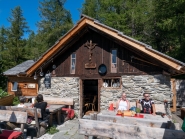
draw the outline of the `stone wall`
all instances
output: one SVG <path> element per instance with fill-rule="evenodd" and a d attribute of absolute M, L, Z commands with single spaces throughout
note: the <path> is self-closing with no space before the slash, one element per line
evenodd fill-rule
<path fill-rule="evenodd" d="M 127 99 L 131 102 L 131 106 L 134 105 L 135 107 L 135 102 L 138 98 L 142 98 L 143 97 L 143 93 L 145 92 L 149 93 L 151 97 L 155 102 L 156 104 L 160 104 L 163 105 L 163 102 L 166 98 L 166 100 L 171 101 L 172 95 L 173 94 L 171 91 L 170 77 L 169 77 L 162 75 L 141 75 L 137 76 L 133 75 L 123 75 L 122 78 L 122 85 L 120 89 L 118 89 L 102 88 L 101 91 L 100 108 L 101 110 L 108 109 L 109 105 L 109 101 L 116 101 L 121 97 L 122 91 L 126 91 L 125 92 L 127 95 Z"/>
<path fill-rule="evenodd" d="M 177 96 L 176 94 L 177 98 L 177 106 L 181 106 L 185 107 L 185 80 L 176 80 L 176 88 Z"/>
<path fill-rule="evenodd" d="M 132 75 L 126 75 L 122 76 L 122 84 L 121 88 L 106 88 L 102 87 L 101 89 L 100 96 L 100 108 L 101 110 L 108 109 L 109 105 L 109 101 L 115 101 L 115 102 L 121 97 L 122 91 L 125 91 L 127 95 L 127 98 L 130 100 L 131 104 L 135 105 L 135 101 L 139 98 L 142 98 L 143 92 L 145 92 L 149 93 L 152 99 L 156 101 L 154 103 L 163 105 L 163 100 L 166 99 L 170 101 L 172 96 L 170 81 L 170 77 L 167 77 L 163 75 L 142 75 L 138 76 Z M 51 88 L 47 89 L 44 84 L 44 79 L 43 77 L 40 81 L 39 88 L 39 93 L 42 94 L 47 97 L 51 96 L 54 97 L 63 97 L 61 98 L 69 97 L 73 98 L 75 103 L 74 107 L 75 113 L 76 111 L 79 116 L 80 104 L 80 93 L 79 78 L 77 77 L 52 77 L 51 80 Z"/>
<path fill-rule="evenodd" d="M 51 88 L 47 89 L 44 84 L 44 79 L 43 77 L 40 81 L 39 88 L 39 93 L 42 94 L 47 97 L 59 97 L 63 98 L 67 97 L 68 98 L 73 98 L 75 104 L 74 105 L 74 109 L 77 114 L 79 114 L 79 110 L 80 108 L 79 103 L 80 89 L 79 82 L 79 78 L 77 77 L 51 77 Z"/>

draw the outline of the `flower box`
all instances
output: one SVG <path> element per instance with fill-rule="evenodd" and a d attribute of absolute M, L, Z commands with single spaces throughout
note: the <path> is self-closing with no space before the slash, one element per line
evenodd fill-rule
<path fill-rule="evenodd" d="M 0 106 L 9 106 L 13 104 L 13 101 L 14 95 L 7 95 L 9 96 L 5 96 L 1 98 L 0 99 Z"/>

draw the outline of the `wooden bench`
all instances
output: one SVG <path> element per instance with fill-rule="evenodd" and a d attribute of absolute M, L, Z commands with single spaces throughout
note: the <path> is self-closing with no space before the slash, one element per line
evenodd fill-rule
<path fill-rule="evenodd" d="M 105 137 L 118 139 L 127 138 L 131 138 L 133 139 L 138 138 L 142 139 L 149 138 L 154 138 L 161 139 L 166 138 L 170 139 L 185 138 L 185 133 L 181 131 L 168 129 L 166 128 L 172 128 L 168 125 L 172 125 L 167 123 L 162 120 L 161 121 L 157 120 L 142 119 L 138 118 L 127 117 L 123 117 L 107 115 L 102 115 L 94 113 L 95 114 L 90 114 L 90 119 L 92 120 L 86 119 L 80 119 L 79 122 L 79 133 L 85 135 L 85 138 L 88 139 L 90 135 L 91 136 L 100 136 Z"/>
<path fill-rule="evenodd" d="M 66 107 L 71 108 L 74 104 L 73 98 L 66 98 L 52 97 L 44 97 L 44 101 L 48 103 L 48 104 L 52 104 L 57 105 L 57 104 L 66 105 Z"/>
<path fill-rule="evenodd" d="M 62 108 L 66 108 L 71 109 L 74 105 L 74 103 L 73 98 L 66 98 L 52 97 L 44 97 L 44 101 L 51 105 L 66 105 L 66 106 Z M 63 110 L 65 109 L 61 109 L 61 115 L 64 122 L 65 120 L 63 119 L 65 119 L 67 115 L 67 111 L 69 111 L 67 109 Z"/>
<path fill-rule="evenodd" d="M 30 136 L 35 137 L 39 137 L 46 133 L 46 130 L 47 126 L 43 126 L 43 125 L 47 125 L 49 120 L 44 120 L 42 121 L 38 119 L 41 118 L 42 118 L 41 109 L 35 108 L 25 108 L 14 106 L 1 106 L 0 108 L 4 110 L 20 111 L 23 111 L 27 113 L 27 117 L 29 116 L 34 117 L 34 121 L 30 124 L 26 124 L 27 131 L 27 135 Z"/>
<path fill-rule="evenodd" d="M 15 135 L 16 137 L 18 136 L 22 136 L 23 139 L 24 127 L 27 121 L 27 112 L 14 111 L 10 110 L 0 110 L 0 121 L 10 122 L 13 123 L 17 123 L 21 125 L 21 131 L 8 130 L 4 129 L 2 130 L 2 134 L 0 134 L 0 138 L 5 138 L 9 137 L 9 138 L 11 137 L 12 139 Z"/>

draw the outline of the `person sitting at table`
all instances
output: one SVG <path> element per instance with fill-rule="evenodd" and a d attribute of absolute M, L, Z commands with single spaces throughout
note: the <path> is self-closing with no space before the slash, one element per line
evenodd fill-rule
<path fill-rule="evenodd" d="M 26 102 L 26 98 L 24 96 L 20 96 L 19 100 L 20 102 L 21 103 L 16 106 L 18 107 L 22 107 L 26 108 L 28 107 L 23 104 Z"/>
<path fill-rule="evenodd" d="M 43 95 L 42 94 L 38 94 L 37 98 L 36 96 L 36 101 L 37 101 L 34 105 L 33 103 L 33 107 L 38 108 L 42 109 L 41 110 L 42 118 L 39 118 L 39 120 L 44 120 L 48 119 L 48 116 L 46 112 L 47 102 L 44 102 L 43 97 Z"/>
<path fill-rule="evenodd" d="M 147 93 L 143 93 L 143 95 L 144 99 L 140 99 L 136 101 L 136 107 L 138 107 L 140 102 L 141 106 L 142 106 L 142 113 L 151 114 L 156 115 L 155 112 L 156 112 L 155 107 L 154 101 L 148 97 L 150 97 L 151 96 Z"/>
<path fill-rule="evenodd" d="M 126 99 L 126 95 L 123 91 L 121 98 L 117 101 L 116 105 L 116 109 L 119 110 L 129 110 L 130 108 L 130 102 Z"/>

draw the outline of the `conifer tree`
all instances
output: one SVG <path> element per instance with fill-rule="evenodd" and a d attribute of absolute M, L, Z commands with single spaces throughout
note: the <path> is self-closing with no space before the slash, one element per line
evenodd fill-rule
<path fill-rule="evenodd" d="M 65 9 L 64 6 L 65 0 L 44 0 L 40 2 L 40 7 L 39 7 L 41 19 L 42 20 L 38 22 L 38 30 L 39 28 L 37 39 L 38 39 L 42 42 L 43 48 L 43 49 L 47 49 L 53 45 L 54 45 L 54 43 L 70 29 L 73 27 L 71 26 L 73 26 L 70 12 Z"/>
<path fill-rule="evenodd" d="M 21 63 L 26 60 L 26 58 L 24 54 L 25 50 L 26 40 L 22 37 L 24 37 L 24 33 L 27 31 L 29 31 L 26 20 L 23 16 L 23 13 L 20 7 L 19 6 L 17 7 L 11 11 L 11 15 L 8 19 L 11 25 L 10 26 L 7 30 L 7 40 L 3 50 L 1 52 L 1 56 L 4 66 L 6 70 L 13 67 L 14 66 Z"/>

